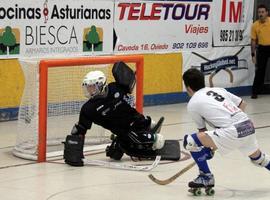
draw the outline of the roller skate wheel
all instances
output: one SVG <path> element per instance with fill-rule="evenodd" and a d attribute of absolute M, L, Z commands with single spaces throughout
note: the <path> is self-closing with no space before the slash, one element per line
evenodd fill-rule
<path fill-rule="evenodd" d="M 207 188 L 206 187 L 205 192 L 208 196 L 213 196 L 215 194 L 215 190 L 212 188 Z"/>
<path fill-rule="evenodd" d="M 200 188 L 198 188 L 194 190 L 194 195 L 196 196 L 200 196 L 202 193 Z"/>
<path fill-rule="evenodd" d="M 191 188 L 187 191 L 191 192 L 194 196 L 200 196 L 202 193 L 200 188 Z"/>

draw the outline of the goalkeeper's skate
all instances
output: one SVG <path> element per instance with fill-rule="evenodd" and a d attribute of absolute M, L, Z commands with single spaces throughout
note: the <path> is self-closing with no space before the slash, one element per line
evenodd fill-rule
<path fill-rule="evenodd" d="M 215 182 L 214 177 L 212 173 L 205 174 L 201 172 L 200 172 L 199 176 L 188 184 L 188 186 L 191 188 L 188 191 L 192 193 L 195 196 L 200 196 L 202 193 L 201 189 L 203 188 L 205 191 L 206 195 L 212 196 L 213 194 L 214 196 L 215 190 L 213 189 Z"/>

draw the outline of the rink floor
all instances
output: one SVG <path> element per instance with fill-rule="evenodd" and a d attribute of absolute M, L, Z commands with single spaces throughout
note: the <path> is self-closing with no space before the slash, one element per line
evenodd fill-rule
<path fill-rule="evenodd" d="M 270 199 L 270 172 L 265 169 L 252 165 L 248 158 L 244 157 L 241 153 L 235 151 L 223 157 L 216 153 L 214 158 L 209 163 L 210 167 L 215 176 L 216 182 L 215 190 L 216 194 L 211 197 L 203 195 L 200 197 L 195 197 L 188 193 L 187 183 L 198 175 L 198 171 L 196 166 L 191 169 L 170 184 L 165 186 L 157 185 L 148 179 L 148 174 L 151 173 L 159 179 L 166 179 L 179 171 L 192 162 L 188 153 L 181 148 L 182 152 L 182 157 L 180 161 L 176 162 L 162 161 L 156 168 L 149 172 L 131 171 L 104 168 L 100 167 L 87 166 L 76 168 L 63 164 L 63 160 L 61 159 L 44 163 L 39 163 L 14 157 L 11 152 L 16 140 L 17 129 L 16 126 L 16 121 L 0 122 L 0 190 L 1 200 L 103 200 L 147 200 L 151 199 L 156 200 L 163 200 L 214 199 L 221 200 L 225 199 L 236 200 L 246 200 L 250 199 L 263 200 Z M 181 140 L 186 133 L 191 133 L 197 130 L 195 125 L 187 114 L 185 103 L 150 107 L 144 107 L 144 113 L 157 120 L 162 116 L 166 117 L 161 132 L 167 139 L 172 139 Z M 270 96 L 260 96 L 255 100 L 245 97 L 244 98 L 248 104 L 246 111 L 254 122 L 256 129 L 257 139 L 262 150 L 270 155 Z M 124 157 L 122 163 L 138 165 L 150 165 L 149 161 L 132 162 L 128 157 Z M 86 159 L 96 159 L 108 161 L 103 151 L 94 155 L 88 155 Z"/>

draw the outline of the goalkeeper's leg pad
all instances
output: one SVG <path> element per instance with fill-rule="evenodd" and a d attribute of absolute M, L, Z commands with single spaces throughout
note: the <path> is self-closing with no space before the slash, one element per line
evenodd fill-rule
<path fill-rule="evenodd" d="M 80 135 L 69 135 L 66 137 L 66 141 L 64 143 L 64 157 L 65 163 L 66 163 L 72 166 L 83 166 L 83 162 L 82 159 L 84 158 L 83 153 L 84 140 L 84 136 Z"/>

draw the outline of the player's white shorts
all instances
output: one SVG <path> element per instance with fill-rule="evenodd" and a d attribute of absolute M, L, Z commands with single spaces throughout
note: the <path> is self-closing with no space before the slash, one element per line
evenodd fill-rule
<path fill-rule="evenodd" d="M 232 126 L 225 128 L 219 128 L 212 131 L 206 131 L 205 133 L 209 135 L 212 139 L 217 147 L 219 152 L 224 155 L 236 149 L 240 150 L 244 155 L 249 156 L 255 152 L 258 148 L 258 143 L 256 137 L 254 128 L 252 123 L 250 120 L 246 120 L 246 121 L 232 125 Z"/>

